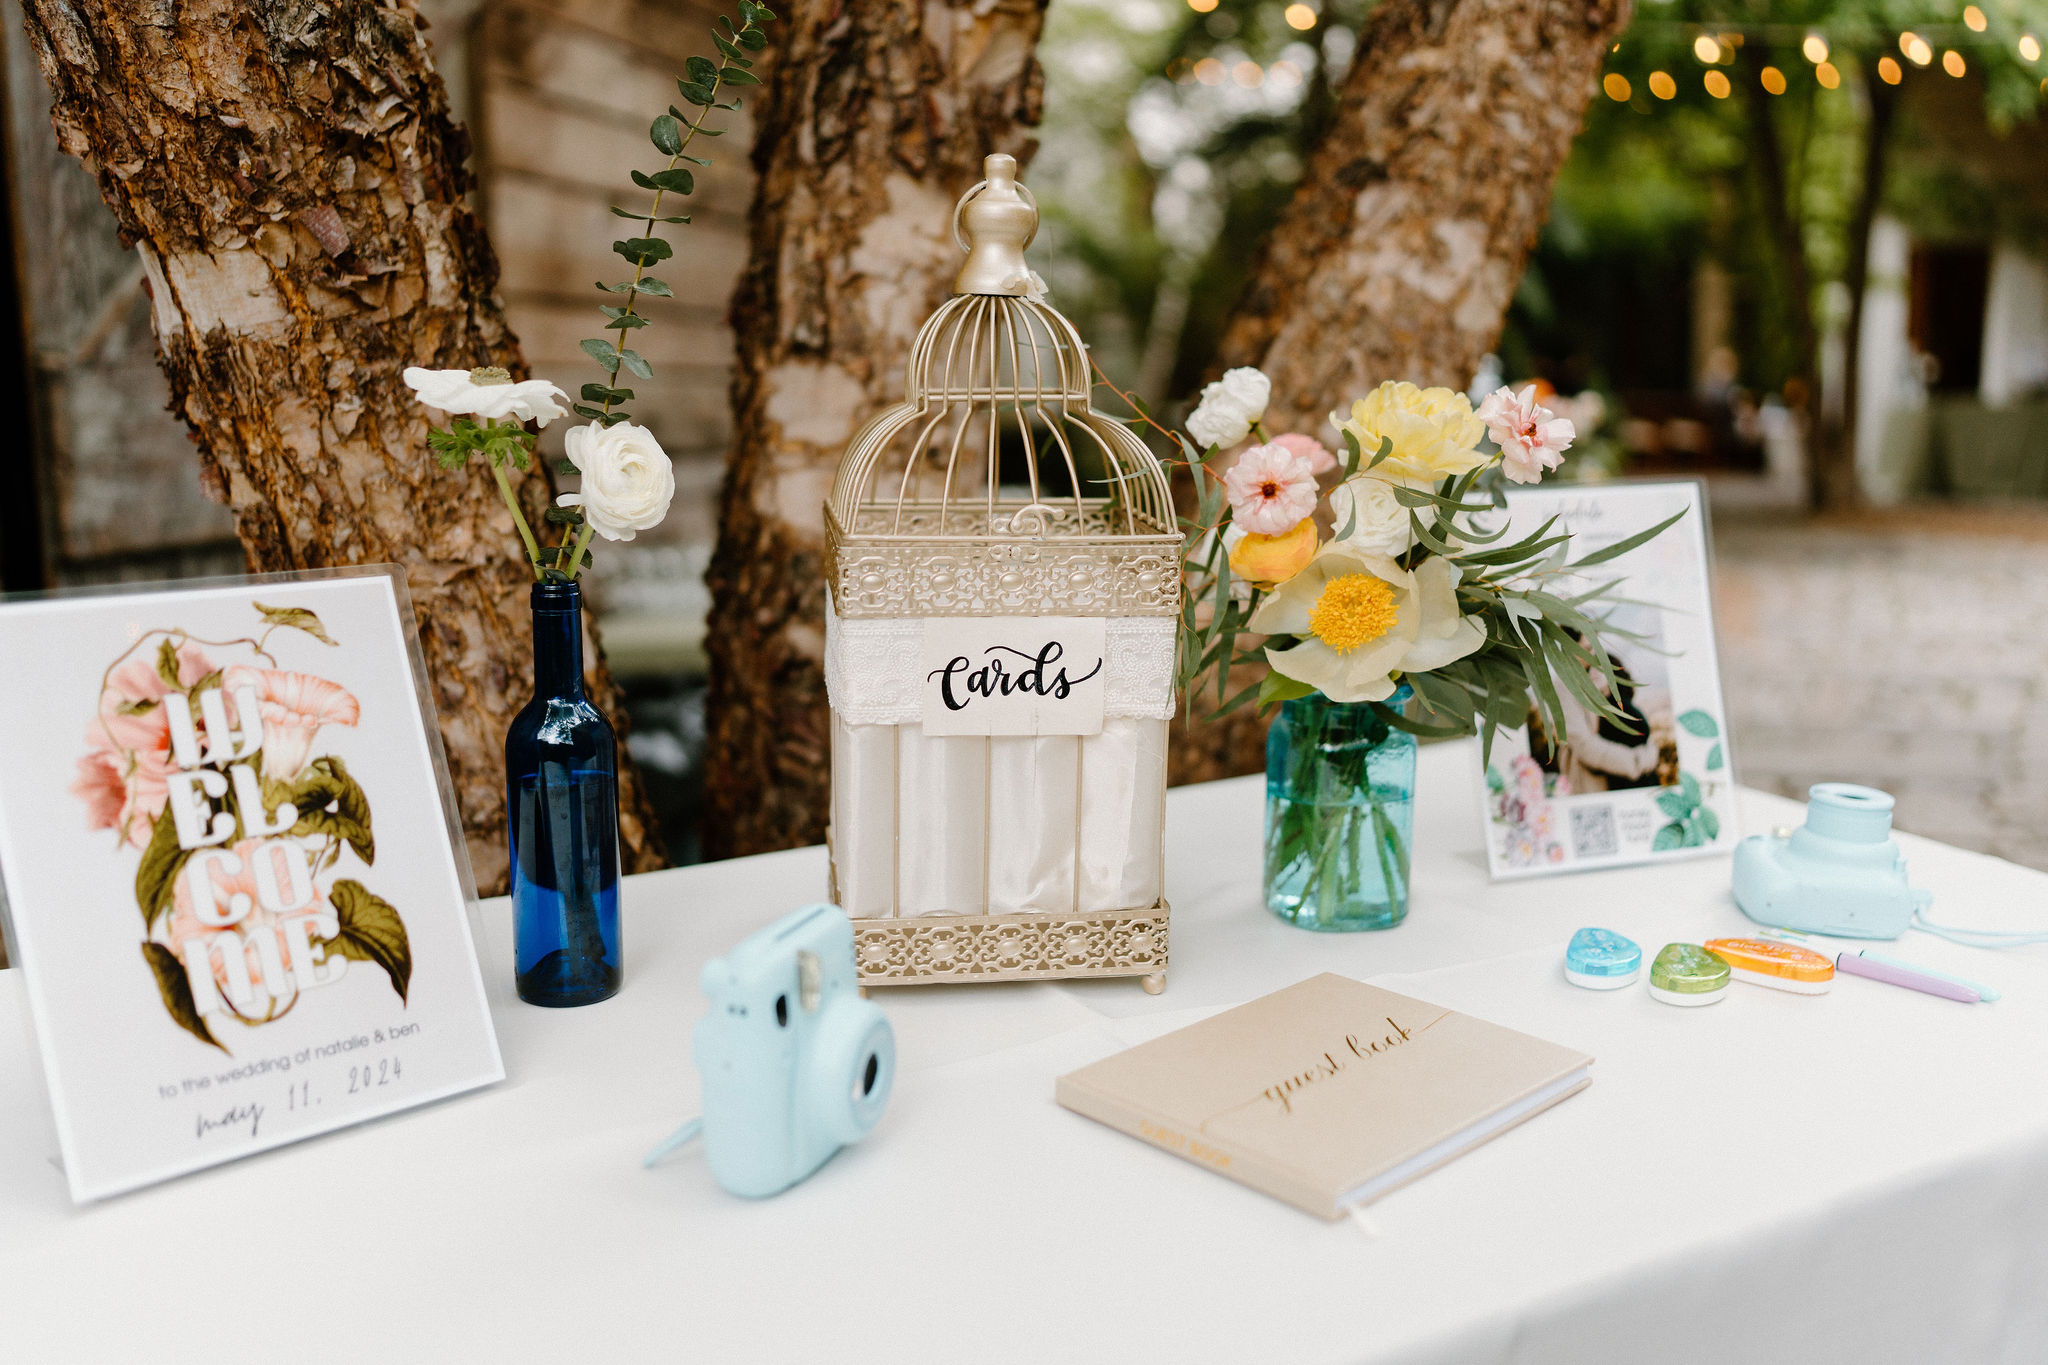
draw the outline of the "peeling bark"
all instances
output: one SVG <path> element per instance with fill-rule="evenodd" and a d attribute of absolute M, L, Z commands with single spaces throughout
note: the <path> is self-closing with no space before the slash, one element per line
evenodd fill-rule
<path fill-rule="evenodd" d="M 467 137 L 450 115 L 411 0 L 272 0 L 256 6 L 225 0 L 25 0 L 28 35 L 55 99 L 53 119 L 62 148 L 85 162 L 144 265 L 163 370 L 199 450 L 201 484 L 230 507 L 254 572 L 391 561 L 405 566 L 476 879 L 487 892 L 505 887 L 503 734 L 531 690 L 525 572 L 509 516 L 477 471 L 441 472 L 427 453 L 428 417 L 399 379 L 405 366 L 525 368 L 494 296 L 498 266 L 480 225 L 465 205 Z M 621 755 L 621 834 L 628 866 L 636 871 L 663 863 L 637 774 Z M 553 493 L 544 468 L 518 481 L 520 499 L 536 520 Z M 591 649 L 593 697 L 618 719 L 617 692 L 596 648 Z"/>
<path fill-rule="evenodd" d="M 1555 178 L 1584 117 L 1604 55 L 1629 18 L 1630 0 L 1386 0 L 1372 15 L 1322 141 L 1308 157 L 1301 183 L 1258 257 L 1222 342 L 1219 367 L 1257 365 L 1274 381 L 1268 429 L 1317 432 L 1329 414 L 1387 378 L 1463 389 L 1496 339 L 1547 210 Z M 1176 782 L 1257 771 L 1263 763 L 1264 720 L 1242 711 L 1226 722 L 1190 731 L 1173 756 Z"/>
<path fill-rule="evenodd" d="M 754 154 L 759 181 L 751 218 L 751 257 L 731 309 L 739 356 L 732 390 L 737 432 L 721 503 L 720 539 L 708 576 L 711 589 L 707 852 L 719 857 L 818 842 L 823 836 L 828 777 L 828 711 L 823 680 L 822 508 L 841 448 L 863 418 L 901 396 L 902 368 L 916 330 L 946 296 L 960 259 L 948 226 L 956 197 L 979 179 L 983 155 L 1003 150 L 1026 160 L 1033 147 L 1024 131 L 1038 120 L 1042 80 L 1033 52 L 1042 25 L 1044 0 L 845 0 L 785 7 L 787 24 L 775 36 Z"/>

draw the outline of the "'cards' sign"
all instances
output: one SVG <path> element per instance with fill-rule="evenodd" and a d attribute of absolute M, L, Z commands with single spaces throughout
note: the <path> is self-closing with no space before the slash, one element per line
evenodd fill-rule
<path fill-rule="evenodd" d="M 1094 735 L 1102 730 L 1104 706 L 1105 626 L 1102 617 L 931 618 L 925 622 L 921 726 L 927 735 Z"/>

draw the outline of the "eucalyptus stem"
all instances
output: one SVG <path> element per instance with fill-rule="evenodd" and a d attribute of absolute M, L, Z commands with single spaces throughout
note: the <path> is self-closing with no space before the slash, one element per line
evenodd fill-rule
<path fill-rule="evenodd" d="M 566 573 L 571 580 L 575 579 L 593 534 L 593 528 L 586 522 L 576 535 Z"/>

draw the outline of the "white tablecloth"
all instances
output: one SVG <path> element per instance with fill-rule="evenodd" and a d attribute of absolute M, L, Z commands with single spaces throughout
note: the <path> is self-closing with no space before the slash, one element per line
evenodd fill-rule
<path fill-rule="evenodd" d="M 1469 745 L 1424 750 L 1411 919 L 1393 932 L 1322 937 L 1279 925 L 1258 904 L 1259 784 L 1249 779 L 1174 792 L 1168 818 L 1173 955 L 1166 994 L 1148 998 L 1134 982 L 882 992 L 898 1032 L 903 1071 L 878 1131 L 788 1194 L 755 1204 L 725 1196 L 690 1149 L 649 1173 L 638 1159 L 697 1103 L 687 1048 L 702 961 L 822 887 L 825 859 L 816 849 L 653 874 L 628 883 L 628 985 L 612 1003 L 556 1013 L 503 1002 L 497 1014 L 511 1079 L 493 1089 L 88 1208 L 71 1208 L 52 1158 L 15 973 L 0 973 L 0 1359 L 16 1362 L 636 1360 L 982 1362 L 2048 1361 L 2048 948 L 1979 953 L 1911 935 L 1899 952 L 2000 985 L 2002 1002 L 1969 1007 L 1856 979 L 1811 999 L 1740 986 L 1718 1007 L 1680 1012 L 1634 991 L 1595 995 L 1562 982 L 1558 957 L 1573 928 L 1602 923 L 1655 947 L 1746 929 L 1728 896 L 1726 858 L 1494 886 L 1484 872 Z M 1373 1207 L 1366 1224 L 1327 1224 L 1055 1107 L 1054 1076 L 1183 1020 L 1322 971 L 1357 975 L 1586 1050 L 1599 1058 L 1589 1090 Z M 1951 921 L 2008 927 L 2048 921 L 2048 876 L 1911 838 L 1913 873 Z M 1793 804 L 1745 792 L 1750 831 L 1796 818 Z M 508 974 L 509 921 L 502 901 L 487 906 L 494 974 Z"/>

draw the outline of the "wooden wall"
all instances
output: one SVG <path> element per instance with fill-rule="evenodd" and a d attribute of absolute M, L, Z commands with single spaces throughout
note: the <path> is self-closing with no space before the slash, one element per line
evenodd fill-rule
<path fill-rule="evenodd" d="M 718 8 L 688 0 L 512 0 L 477 10 L 467 31 L 468 110 L 484 187 L 480 204 L 503 268 L 502 298 L 534 371 L 572 392 L 603 375 L 577 344 L 602 333 L 595 282 L 625 279 L 631 271 L 609 246 L 634 228 L 608 207 L 643 208 L 649 195 L 631 184 L 630 170 L 656 171 L 666 162 L 647 140 L 650 121 L 680 99 L 674 82 L 690 54 L 716 56 L 709 36 Z M 601 557 L 594 594 L 609 616 L 607 640 L 622 667 L 688 666 L 696 659 L 706 598 L 700 580 L 715 535 L 716 496 L 731 427 L 727 388 L 733 351 L 725 309 L 746 254 L 745 218 L 752 192 L 751 127 L 743 114 L 714 116 L 731 131 L 690 148 L 715 164 L 697 169 L 697 191 L 678 208 L 694 221 L 663 228 L 677 254 L 652 272 L 671 285 L 676 297 L 643 304 L 654 324 L 631 335 L 654 368 L 653 380 L 632 380 L 634 417 L 650 427 L 676 462 L 678 497 L 665 526 Z"/>

